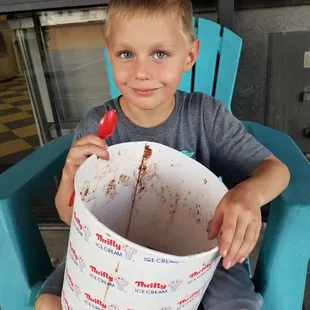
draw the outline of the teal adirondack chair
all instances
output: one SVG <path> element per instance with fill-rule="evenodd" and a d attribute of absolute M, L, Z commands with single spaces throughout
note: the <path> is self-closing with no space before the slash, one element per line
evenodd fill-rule
<path fill-rule="evenodd" d="M 268 225 L 264 238 L 254 278 L 257 290 L 264 298 L 264 310 L 301 310 L 307 269 L 310 253 L 310 231 L 308 223 L 310 216 L 310 165 L 299 149 L 287 135 L 255 123 L 245 122 L 245 128 L 287 165 L 291 172 L 291 182 L 287 190 L 271 203 Z M 0 175 L 0 309 L 5 310 L 21 310 L 32 309 L 37 294 L 44 280 L 52 270 L 50 259 L 31 211 L 30 198 L 40 189 L 40 185 L 49 180 L 63 168 L 66 156 L 72 142 L 72 135 L 67 135 L 52 141 Z M 230 111 L 232 96 L 241 48 L 241 39 L 229 30 L 220 28 L 218 24 L 202 19 L 195 19 L 196 36 L 201 40 L 201 51 L 194 71 L 184 74 L 179 89 L 186 91 L 201 91 L 212 95 L 223 102 Z M 119 94 L 113 80 L 111 68 L 107 60 L 107 65 L 111 94 L 113 98 Z"/>

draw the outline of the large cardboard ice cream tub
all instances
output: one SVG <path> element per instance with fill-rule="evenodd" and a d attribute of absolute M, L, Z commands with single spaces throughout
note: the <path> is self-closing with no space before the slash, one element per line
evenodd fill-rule
<path fill-rule="evenodd" d="M 208 226 L 217 205 L 227 190 L 224 184 L 209 170 L 180 152 L 157 143 L 136 142 L 116 145 L 109 148 L 110 160 L 106 162 L 92 155 L 79 169 L 75 178 L 75 186 L 76 194 L 70 233 L 62 298 L 63 309 L 82 310 L 86 309 L 143 310 L 152 310 L 197 309 L 219 261 L 217 242 L 208 240 Z"/>

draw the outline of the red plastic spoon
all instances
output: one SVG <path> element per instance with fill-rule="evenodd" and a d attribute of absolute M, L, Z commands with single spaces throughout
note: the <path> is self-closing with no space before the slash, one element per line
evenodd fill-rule
<path fill-rule="evenodd" d="M 115 129 L 117 121 L 117 115 L 115 110 L 111 110 L 107 112 L 106 112 L 104 116 L 102 118 L 98 126 L 98 136 L 102 139 L 106 139 L 106 138 L 111 136 L 113 133 Z"/>
<path fill-rule="evenodd" d="M 115 129 L 117 121 L 117 115 L 115 110 L 111 110 L 106 112 L 99 123 L 98 128 L 98 136 L 102 139 L 106 139 L 106 138 L 111 136 L 113 133 Z M 74 203 L 75 191 L 73 191 L 70 198 L 69 203 L 69 207 L 72 207 Z"/>

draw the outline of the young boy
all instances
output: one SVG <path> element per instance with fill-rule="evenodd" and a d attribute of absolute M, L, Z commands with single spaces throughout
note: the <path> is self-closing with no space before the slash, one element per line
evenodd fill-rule
<path fill-rule="evenodd" d="M 56 198 L 56 206 L 62 220 L 70 226 L 72 209 L 67 206 L 73 187 L 73 180 L 77 169 L 91 153 L 108 160 L 108 145 L 132 141 L 150 141 L 162 143 L 175 149 L 193 154 L 194 158 L 220 176 L 230 189 L 218 206 L 210 228 L 209 238 L 216 238 L 221 230 L 220 253 L 223 258 L 205 294 L 200 307 L 205 310 L 236 310 L 240 309 L 257 310 L 261 309 L 262 301 L 255 291 L 243 262 L 249 256 L 257 241 L 261 226 L 261 218 L 260 207 L 272 200 L 284 190 L 289 181 L 289 172 L 285 165 L 276 158 L 245 131 L 241 123 L 228 112 L 221 103 L 202 93 L 188 93 L 177 91 L 182 72 L 190 70 L 196 61 L 199 49 L 199 41 L 194 39 L 192 25 L 192 9 L 190 0 L 111 0 L 108 11 L 106 29 L 106 39 L 109 58 L 111 62 L 117 87 L 123 95 L 89 111 L 79 124 L 75 133 L 73 144 L 69 152 Z M 65 265 L 64 260 L 45 283 L 36 304 L 36 310 L 62 309 L 60 299 Z M 118 123 L 114 134 L 104 142 L 96 136 L 98 123 L 106 111 L 114 108 L 118 115 Z M 145 309 L 158 309 L 153 305 L 147 305 Z"/>

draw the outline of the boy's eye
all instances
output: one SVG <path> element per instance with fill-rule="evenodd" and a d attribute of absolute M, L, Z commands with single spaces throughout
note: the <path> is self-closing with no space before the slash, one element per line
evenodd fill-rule
<path fill-rule="evenodd" d="M 166 53 L 160 51 L 158 52 L 157 52 L 154 54 L 155 58 L 159 59 L 163 59 L 167 56 Z"/>
<path fill-rule="evenodd" d="M 132 54 L 129 52 L 122 52 L 120 55 L 120 57 L 124 59 L 128 59 L 132 57 Z"/>

